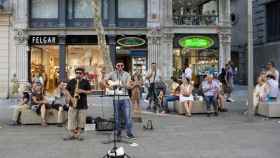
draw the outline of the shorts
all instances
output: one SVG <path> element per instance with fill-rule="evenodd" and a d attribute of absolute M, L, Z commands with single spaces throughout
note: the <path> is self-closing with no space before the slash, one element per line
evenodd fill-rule
<path fill-rule="evenodd" d="M 41 113 L 41 105 L 32 105 L 31 108 L 32 111 L 37 113 L 39 116 Z M 50 109 L 52 107 L 48 104 L 45 104 L 46 108 L 46 109 Z"/>
<path fill-rule="evenodd" d="M 68 111 L 69 109 L 70 108 L 66 105 L 57 104 L 53 104 L 52 107 L 52 108 L 57 110 L 58 111 L 60 106 L 61 107 L 62 107 L 64 111 Z"/>
<path fill-rule="evenodd" d="M 73 130 L 77 128 L 84 128 L 86 123 L 86 110 L 84 109 L 73 109 L 71 106 L 68 111 L 68 130 Z"/>

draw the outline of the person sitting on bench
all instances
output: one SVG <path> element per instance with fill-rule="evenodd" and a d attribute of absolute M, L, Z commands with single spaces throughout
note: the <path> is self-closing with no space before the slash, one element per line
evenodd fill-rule
<path fill-rule="evenodd" d="M 165 95 L 163 99 L 163 107 L 167 107 L 165 108 L 167 113 L 168 111 L 169 113 L 168 106 L 168 102 L 171 102 L 179 100 L 180 92 L 180 85 L 178 83 L 177 79 L 175 77 L 171 77 L 172 81 L 172 82 L 169 87 L 170 88 L 167 88 L 166 94 L 167 94 L 169 95 Z"/>
<path fill-rule="evenodd" d="M 58 127 L 62 127 L 63 125 L 63 111 L 68 111 L 69 107 L 67 105 L 68 100 L 67 96 L 68 94 L 66 90 L 66 87 L 67 83 L 63 81 L 60 81 L 59 84 L 54 93 L 55 99 L 52 105 L 52 108 L 56 109 L 58 112 L 57 125 Z"/>
<path fill-rule="evenodd" d="M 45 127 L 47 126 L 46 115 L 47 110 L 49 107 L 48 101 L 47 100 L 44 96 L 43 94 L 42 87 L 41 83 L 37 82 L 36 82 L 34 86 L 34 88 L 32 92 L 31 105 L 31 110 L 35 112 L 39 115 L 41 115 L 41 124 L 44 128 Z"/>
<path fill-rule="evenodd" d="M 30 102 L 30 96 L 28 92 L 26 91 L 24 91 L 22 95 L 21 101 L 20 102 L 16 108 L 14 109 L 12 121 L 10 124 L 11 125 L 16 125 L 20 124 L 20 116 L 21 112 L 23 112 L 25 110 L 30 109 L 29 100 Z"/>

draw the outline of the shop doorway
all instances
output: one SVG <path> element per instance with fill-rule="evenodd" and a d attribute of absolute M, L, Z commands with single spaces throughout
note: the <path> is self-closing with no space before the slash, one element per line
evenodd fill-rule
<path fill-rule="evenodd" d="M 192 75 L 192 79 L 195 83 L 195 87 L 199 85 L 204 75 L 209 74 L 218 74 L 219 54 L 217 49 L 191 49 L 181 48 L 179 49 L 174 49 L 173 52 L 173 76 L 177 78 L 182 78 L 182 73 L 183 73 L 186 66 L 187 65 L 191 67 L 193 73 Z"/>
<path fill-rule="evenodd" d="M 40 82 L 43 86 L 45 92 L 49 93 L 53 93 L 58 84 L 59 76 L 59 47 L 55 45 L 37 45 L 31 47 L 31 80 L 33 83 L 36 82 Z"/>

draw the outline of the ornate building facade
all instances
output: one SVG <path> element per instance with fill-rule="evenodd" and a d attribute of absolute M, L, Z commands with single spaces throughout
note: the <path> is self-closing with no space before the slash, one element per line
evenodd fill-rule
<path fill-rule="evenodd" d="M 197 0 L 193 1 L 177 0 L 102 0 L 102 20 L 104 25 L 107 41 L 111 54 L 112 62 L 120 61 L 124 62 L 126 66 L 126 70 L 132 74 L 138 72 L 145 74 L 151 63 L 156 62 L 164 73 L 164 78 L 168 79 L 172 76 L 177 76 L 186 64 L 191 65 L 195 73 L 193 78 L 198 78 L 212 68 L 216 71 L 222 68 L 227 61 L 231 59 L 231 33 L 230 10 L 230 1 L 220 0 Z M 11 74 L 15 73 L 20 83 L 26 83 L 32 81 L 33 78 L 40 74 L 44 79 L 44 85 L 47 90 L 51 92 L 59 80 L 66 80 L 72 77 L 74 68 L 78 66 L 84 66 L 88 72 L 88 76 L 92 81 L 93 86 L 98 89 L 98 83 L 102 77 L 102 67 L 106 64 L 102 59 L 102 53 L 98 46 L 97 34 L 94 28 L 93 12 L 91 6 L 91 0 L 29 0 L 25 1 L 19 0 L 14 0 L 13 6 L 14 10 L 12 16 L 11 31 L 9 32 L 11 49 L 8 51 L 10 56 L 9 60 L 11 67 L 8 73 L 6 83 L 11 78 Z"/>

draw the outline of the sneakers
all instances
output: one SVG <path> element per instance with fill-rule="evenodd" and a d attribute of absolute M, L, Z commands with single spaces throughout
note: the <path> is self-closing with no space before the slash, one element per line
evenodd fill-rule
<path fill-rule="evenodd" d="M 228 102 L 234 102 L 236 100 L 234 100 L 230 98 L 229 98 L 225 101 Z"/>
<path fill-rule="evenodd" d="M 132 140 L 136 140 L 136 137 L 132 134 L 128 134 L 127 137 L 128 139 Z"/>
<path fill-rule="evenodd" d="M 16 121 L 12 121 L 7 124 L 10 126 L 15 126 L 19 125 Z"/>

